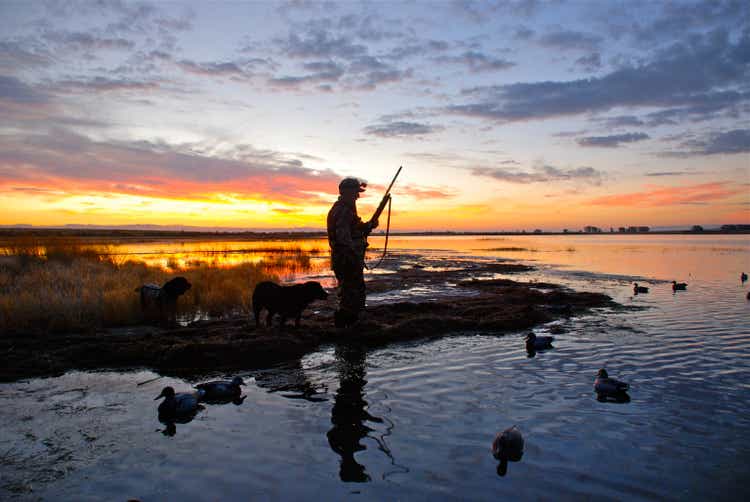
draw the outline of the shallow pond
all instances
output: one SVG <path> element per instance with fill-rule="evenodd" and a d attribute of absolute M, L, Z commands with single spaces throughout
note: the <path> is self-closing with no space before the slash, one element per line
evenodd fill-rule
<path fill-rule="evenodd" d="M 536 237 L 504 239 L 396 239 L 396 248 L 435 263 L 472 257 L 521 259 L 540 268 L 513 278 L 564 283 L 579 290 L 604 291 L 623 304 L 643 308 L 626 311 L 600 311 L 553 324 L 562 328 L 553 349 L 528 357 L 520 333 L 498 336 L 469 334 L 421 343 L 400 344 L 365 353 L 354 345 L 327 347 L 292 364 L 241 373 L 248 383 L 242 404 L 206 405 L 191 422 L 168 427 L 157 420 L 155 397 L 166 384 L 184 391 L 198 381 L 223 375 L 198 375 L 187 381 L 146 372 L 72 372 L 62 376 L 0 385 L 3 424 L 0 434 L 0 498 L 63 500 L 230 500 L 451 499 L 494 500 L 500 497 L 543 499 L 748 499 L 750 472 L 750 336 L 748 283 L 740 284 L 740 271 L 750 271 L 750 240 L 734 236 L 656 236 Z M 495 433 L 516 423 L 527 442 L 522 461 L 509 463 L 505 476 L 499 476 L 489 448 Z M 591 385 L 600 366 L 631 384 L 630 403 L 597 402 Z M 688 291 L 672 293 L 670 280 L 688 281 Z M 651 288 L 649 295 L 632 295 L 634 280 Z M 430 286 L 418 293 L 429 297 Z M 372 301 L 394 301 L 388 296 Z"/>

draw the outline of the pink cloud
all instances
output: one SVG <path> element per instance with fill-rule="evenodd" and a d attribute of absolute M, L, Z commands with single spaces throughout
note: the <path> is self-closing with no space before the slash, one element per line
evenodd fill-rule
<path fill-rule="evenodd" d="M 587 201 L 588 204 L 606 206 L 667 206 L 685 204 L 697 204 L 721 200 L 738 194 L 747 192 L 747 188 L 739 188 L 727 182 L 714 182 L 696 185 L 677 187 L 652 187 L 646 191 L 603 196 Z"/>

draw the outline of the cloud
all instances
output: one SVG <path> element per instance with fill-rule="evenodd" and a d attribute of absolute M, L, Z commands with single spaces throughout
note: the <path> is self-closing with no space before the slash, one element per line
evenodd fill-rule
<path fill-rule="evenodd" d="M 62 129 L 48 134 L 0 136 L 0 185 L 7 187 L 28 187 L 82 192 L 123 193 L 154 197 L 191 198 L 203 198 L 212 193 L 225 193 L 237 198 L 256 198 L 297 203 L 318 202 L 320 193 L 335 193 L 340 177 L 329 169 L 312 170 L 305 167 L 302 161 L 282 152 L 256 149 L 249 145 L 237 145 L 223 149 L 215 146 L 196 144 L 174 145 L 162 142 L 129 142 L 95 141 Z"/>
<path fill-rule="evenodd" d="M 350 37 L 343 36 L 337 37 L 324 30 L 312 30 L 299 36 L 297 33 L 290 33 L 287 39 L 278 40 L 284 53 L 291 58 L 314 58 L 318 59 L 335 58 L 339 58 L 348 60 L 367 54 L 367 47 L 363 45 L 354 43 Z"/>
<path fill-rule="evenodd" d="M 443 130 L 444 127 L 412 122 L 398 121 L 385 124 L 373 125 L 364 128 L 365 134 L 373 135 L 385 138 L 389 138 L 403 136 L 417 136 L 435 133 Z"/>
<path fill-rule="evenodd" d="M 189 60 L 180 60 L 175 63 L 179 68 L 188 73 L 198 75 L 216 77 L 223 76 L 246 77 L 251 76 L 245 69 L 241 67 L 235 62 L 197 62 Z"/>
<path fill-rule="evenodd" d="M 641 192 L 602 196 L 586 202 L 591 205 L 612 206 L 662 206 L 703 204 L 725 199 L 738 194 L 746 193 L 746 189 L 733 187 L 733 184 L 725 182 L 716 182 L 689 186 L 675 187 L 657 187 Z"/>
<path fill-rule="evenodd" d="M 445 199 L 454 197 L 458 194 L 456 190 L 445 188 L 422 188 L 410 185 L 406 186 L 400 186 L 393 190 L 398 195 L 406 195 L 418 200 L 439 199 Z"/>
<path fill-rule="evenodd" d="M 700 112 L 694 108 L 713 103 L 712 112 L 738 105 L 747 99 L 747 94 L 726 87 L 736 85 L 746 85 L 750 55 L 750 30 L 734 44 L 725 32 L 717 31 L 706 35 L 693 37 L 688 44 L 677 44 L 659 53 L 649 63 L 621 68 L 601 77 L 568 81 L 550 81 L 477 87 L 464 90 L 462 94 L 474 99 L 468 103 L 449 106 L 444 110 L 449 113 L 481 118 L 503 123 L 507 122 L 533 120 L 605 111 L 618 107 L 644 107 L 649 106 L 684 107 L 693 112 Z"/>
<path fill-rule="evenodd" d="M 0 40 L 0 71 L 14 73 L 21 69 L 33 68 L 49 66 L 53 63 L 53 59 L 47 51 L 38 44 L 28 41 L 24 42 L 17 40 Z"/>
<path fill-rule="evenodd" d="M 532 183 L 562 181 L 581 180 L 600 185 L 603 173 L 591 167 L 581 167 L 569 169 L 558 168 L 550 165 L 537 165 L 530 171 L 520 171 L 494 167 L 476 167 L 468 168 L 472 175 L 492 178 L 496 180 L 513 183 L 527 184 Z"/>
<path fill-rule="evenodd" d="M 587 147 L 592 147 L 615 148 L 621 146 L 622 143 L 631 143 L 645 140 L 650 138 L 649 134 L 641 133 L 626 133 L 624 134 L 606 136 L 593 136 L 580 138 L 576 141 L 580 146 Z"/>
<path fill-rule="evenodd" d="M 619 115 L 619 116 L 599 118 L 592 119 L 596 122 L 603 123 L 606 128 L 613 129 L 627 127 L 636 127 L 645 125 L 644 121 L 638 117 L 633 115 Z"/>
<path fill-rule="evenodd" d="M 0 75 L 0 104 L 4 103 L 7 104 L 13 103 L 31 105 L 45 104 L 49 101 L 49 97 L 46 93 L 40 92 L 17 78 L 12 76 L 6 76 Z"/>
<path fill-rule="evenodd" d="M 602 66 L 600 52 L 593 52 L 589 54 L 579 57 L 575 62 L 576 66 L 578 66 L 582 71 L 591 73 L 599 70 Z"/>
<path fill-rule="evenodd" d="M 43 39 L 53 44 L 57 50 L 85 51 L 100 50 L 129 50 L 135 48 L 135 42 L 121 37 L 114 37 L 102 36 L 87 32 L 47 31 L 42 34 Z"/>
<path fill-rule="evenodd" d="M 467 51 L 457 56 L 444 56 L 434 59 L 440 63 L 464 64 L 472 73 L 479 73 L 483 72 L 504 70 L 516 66 L 516 63 L 507 60 L 492 57 L 477 51 Z"/>
<path fill-rule="evenodd" d="M 661 177 L 676 176 L 680 176 L 696 174 L 702 174 L 698 172 L 674 171 L 668 171 L 666 172 L 649 172 L 645 174 L 645 176 L 652 177 Z"/>
<path fill-rule="evenodd" d="M 138 79 L 120 78 L 111 78 L 99 76 L 89 78 L 85 77 L 59 80 L 49 84 L 47 87 L 51 92 L 79 93 L 100 92 L 137 91 L 144 91 L 155 90 L 160 87 L 160 83 L 155 81 L 146 81 Z"/>
<path fill-rule="evenodd" d="M 750 152 L 750 129 L 736 129 L 730 131 L 710 134 L 707 138 L 701 139 L 693 139 L 685 141 L 679 146 L 684 149 L 682 150 L 661 153 L 662 156 L 688 157 L 695 156 L 722 155 L 745 153 Z"/>
<path fill-rule="evenodd" d="M 601 36 L 569 30 L 560 30 L 551 32 L 539 37 L 538 42 L 541 46 L 564 51 L 569 50 L 596 51 L 603 40 Z"/>

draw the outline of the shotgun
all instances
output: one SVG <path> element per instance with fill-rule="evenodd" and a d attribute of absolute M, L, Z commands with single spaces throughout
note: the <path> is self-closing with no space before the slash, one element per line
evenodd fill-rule
<path fill-rule="evenodd" d="M 369 221 L 371 223 L 378 220 L 390 198 L 390 192 L 394 184 L 402 169 L 402 166 L 400 166 L 397 171 L 390 184 L 385 192 L 383 197 L 379 205 L 373 215 Z"/>

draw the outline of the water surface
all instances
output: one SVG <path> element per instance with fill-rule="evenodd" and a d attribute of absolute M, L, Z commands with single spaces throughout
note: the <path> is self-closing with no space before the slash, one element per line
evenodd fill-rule
<path fill-rule="evenodd" d="M 243 404 L 208 405 L 190 422 L 169 428 L 157 420 L 154 398 L 166 384 L 183 391 L 198 381 L 223 375 L 197 375 L 189 380 L 167 377 L 138 386 L 160 375 L 145 370 L 126 372 L 72 372 L 62 376 L 0 385 L 4 424 L 0 433 L 0 465 L 2 498 L 61 500 L 162 499 L 206 500 L 435 499 L 495 500 L 500 497 L 543 499 L 746 500 L 750 475 L 750 336 L 748 286 L 738 281 L 741 270 L 750 271 L 750 241 L 744 236 L 533 236 L 500 238 L 396 238 L 390 243 L 397 251 L 431 267 L 466 259 L 516 258 L 540 267 L 515 279 L 559 282 L 580 290 L 603 291 L 634 310 L 603 311 L 555 323 L 566 331 L 556 336 L 555 348 L 529 358 L 522 344 L 523 333 L 495 336 L 467 333 L 434 341 L 394 345 L 367 353 L 354 345 L 326 347 L 294 363 L 239 373 L 249 381 Z M 509 464 L 506 476 L 500 477 L 488 448 L 496 432 L 517 423 L 527 441 L 522 461 Z M 630 403 L 597 402 L 591 384 L 600 366 L 631 384 Z M 673 294 L 667 280 L 688 281 L 688 291 Z M 652 288 L 648 295 L 632 295 L 634 280 Z M 432 295 L 439 286 L 424 287 L 423 295 Z M 327 276 L 323 267 L 311 274 Z"/>

